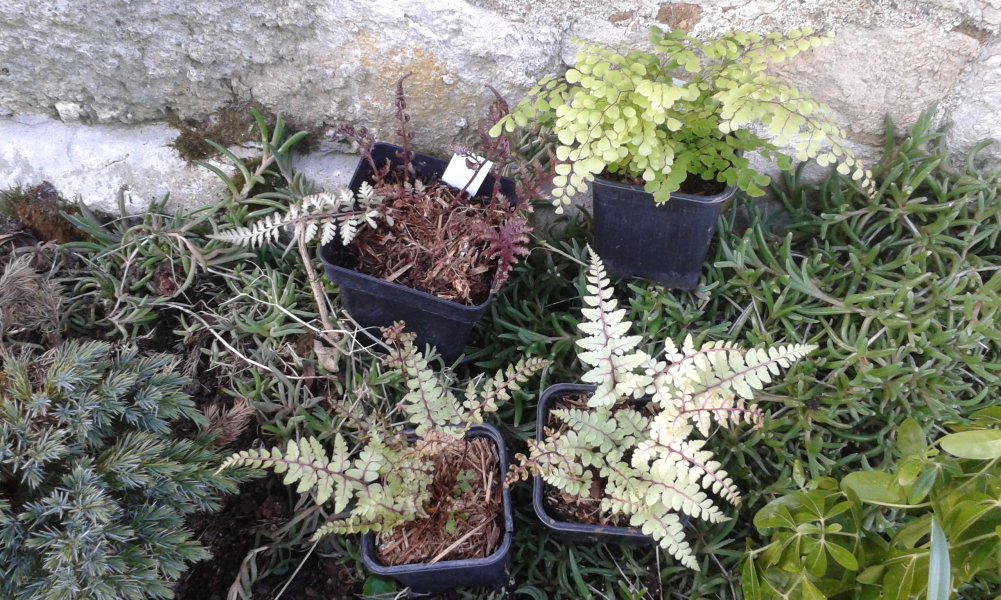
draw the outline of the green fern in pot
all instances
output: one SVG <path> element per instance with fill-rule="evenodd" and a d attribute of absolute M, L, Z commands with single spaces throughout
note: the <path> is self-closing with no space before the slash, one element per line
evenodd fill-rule
<path fill-rule="evenodd" d="M 559 142 L 555 156 L 566 163 L 558 169 L 554 203 L 561 207 L 602 173 L 642 182 L 657 203 L 666 203 L 690 176 L 734 186 L 753 196 L 761 196 L 769 178 L 755 172 L 741 152 L 758 151 L 785 170 L 792 170 L 792 160 L 780 150 L 788 145 L 799 162 L 814 159 L 821 165 L 838 164 L 838 170 L 871 189 L 871 175 L 844 143 L 845 132 L 827 116 L 830 109 L 768 71 L 769 67 L 830 42 L 833 36 L 806 28 L 783 34 L 733 33 L 703 41 L 683 31 L 664 32 L 654 27 L 649 38 L 654 50 L 621 52 L 586 42 L 563 79 L 545 77 L 515 109 L 492 129 L 495 136 L 535 121 L 556 134 Z"/>
<path fill-rule="evenodd" d="M 739 189 L 751 196 L 761 196 L 770 178 L 752 169 L 747 154 L 755 151 L 784 170 L 791 170 L 795 160 L 815 160 L 822 166 L 833 165 L 867 191 L 875 189 L 870 174 L 844 143 L 845 131 L 828 117 L 830 109 L 771 73 L 769 67 L 829 42 L 832 36 L 805 29 L 779 34 L 732 33 L 703 41 L 683 31 L 664 32 L 654 27 L 651 33 L 652 51 L 619 51 L 583 42 L 575 64 L 562 78 L 545 77 L 509 115 L 492 127 L 493 136 L 533 124 L 555 134 L 557 164 L 553 195 L 557 213 L 593 183 L 595 246 L 612 275 L 647 277 L 670 287 L 690 289 L 696 286 L 723 202 Z"/>

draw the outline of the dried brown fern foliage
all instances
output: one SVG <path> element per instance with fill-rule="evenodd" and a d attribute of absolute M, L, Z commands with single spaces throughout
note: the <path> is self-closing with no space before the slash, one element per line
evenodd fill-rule
<path fill-rule="evenodd" d="M 38 185 L 25 188 L 19 187 L 0 193 L 0 211 L 21 224 L 41 240 L 62 243 L 74 242 L 83 239 L 83 234 L 62 215 L 63 211 L 75 212 L 76 208 L 67 204 L 52 184 L 46 181 Z"/>
<path fill-rule="evenodd" d="M 223 448 L 230 446 L 237 440 L 246 429 L 255 414 L 255 410 L 246 400 L 241 398 L 227 408 L 220 404 L 214 404 L 205 408 L 204 413 L 208 421 L 207 429 L 215 433 L 213 442 L 216 447 Z"/>
<path fill-rule="evenodd" d="M 58 286 L 33 268 L 31 255 L 26 254 L 8 258 L 5 264 L 0 263 L 0 340 L 24 333 L 32 334 L 39 333 L 50 337 L 58 336 L 62 298 Z"/>
<path fill-rule="evenodd" d="M 505 256 L 516 257 L 528 253 L 517 246 L 527 245 L 528 236 L 508 240 L 516 247 L 500 248 L 500 232 L 511 222 L 523 222 L 498 201 L 479 206 L 467 202 L 445 185 L 393 188 L 394 195 L 384 204 L 392 214 L 393 224 L 361 232 L 351 245 L 357 270 L 370 275 L 418 289 L 448 300 L 470 305 L 479 304 L 486 300 L 492 289 L 502 283 L 500 266 Z M 504 280 L 514 264 L 508 261 L 504 267 Z"/>
<path fill-rule="evenodd" d="M 497 92 L 480 127 L 481 149 L 465 152 L 478 154 L 494 163 L 491 173 L 495 179 L 492 187 L 473 200 L 464 190 L 456 190 L 441 182 L 416 180 L 409 166 L 411 158 L 409 120 L 403 86 L 405 76 L 397 84 L 396 103 L 397 133 L 402 142 L 401 167 L 395 168 L 388 162 L 378 165 L 372 154 L 374 138 L 365 128 L 342 127 L 339 133 L 356 141 L 362 155 L 373 171 L 372 183 L 378 195 L 384 197 L 388 216 L 387 225 L 360 233 L 345 253 L 347 263 L 360 272 L 420 290 L 444 299 L 470 305 L 480 304 L 503 285 L 519 260 L 527 256 L 531 229 L 526 218 L 531 209 L 530 200 L 545 198 L 544 190 L 553 173 L 536 161 L 525 162 L 513 153 L 511 140 L 507 136 L 490 137 L 489 129 L 509 112 L 508 105 Z M 507 198 L 501 193 L 500 181 L 503 174 L 510 174 L 516 182 L 516 198 Z"/>

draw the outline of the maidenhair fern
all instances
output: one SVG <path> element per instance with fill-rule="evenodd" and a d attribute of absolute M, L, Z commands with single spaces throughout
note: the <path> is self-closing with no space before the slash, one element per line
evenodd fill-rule
<path fill-rule="evenodd" d="M 597 386 L 584 408 L 556 408 L 549 414 L 565 426 L 549 430 L 545 441 L 529 441 L 530 456 L 518 455 L 521 464 L 513 474 L 526 477 L 529 471 L 539 473 L 546 483 L 573 497 L 590 498 L 596 477 L 604 484 L 603 510 L 627 517 L 629 524 L 652 536 L 684 565 L 695 570 L 699 567 L 682 530 L 681 514 L 717 523 L 726 518 L 710 494 L 732 505 L 740 502 L 740 493 L 725 470 L 705 446 L 712 425 L 726 427 L 743 422 L 757 424 L 763 414 L 751 403 L 754 393 L 814 348 L 808 345 L 789 345 L 747 351 L 727 342 L 710 342 L 697 349 L 689 335 L 680 349 L 668 338 L 659 358 L 640 351 L 641 336 L 627 336 L 631 324 L 617 304 L 600 258 L 592 252 L 584 302 L 579 358 L 591 368 L 582 379 Z"/>
<path fill-rule="evenodd" d="M 555 158 L 565 162 L 556 166 L 554 201 L 559 213 L 576 193 L 585 191 L 593 178 L 606 172 L 641 181 L 658 203 L 666 202 L 689 175 L 738 187 L 752 196 L 761 196 L 769 178 L 756 172 L 742 152 L 758 152 L 785 170 L 793 168 L 785 148 L 799 161 L 814 159 L 822 166 L 837 164 L 838 171 L 855 179 L 866 191 L 875 191 L 871 176 L 844 142 L 845 131 L 828 117 L 830 109 L 772 74 L 769 68 L 800 53 L 827 44 L 833 36 L 815 33 L 807 27 L 784 34 L 731 33 L 705 41 L 679 30 L 666 33 L 655 27 L 651 33 L 652 52 L 621 52 L 584 42 L 573 66 L 562 79 L 545 77 L 524 100 L 490 131 L 494 136 L 535 122 L 554 132 L 559 140 Z"/>
<path fill-rule="evenodd" d="M 332 450 L 329 454 L 314 437 L 289 441 L 284 451 L 278 448 L 242 451 L 230 457 L 222 467 L 245 466 L 257 469 L 269 469 L 284 476 L 284 484 L 297 486 L 297 492 L 312 492 L 317 504 L 330 504 L 336 517 L 314 533 L 315 539 L 331 534 L 382 532 L 422 516 L 430 494 L 435 459 L 446 445 L 461 443 L 470 427 L 482 423 L 484 413 L 497 411 L 497 403 L 509 399 L 511 393 L 549 363 L 539 358 L 524 359 L 498 372 L 490 379 L 477 378 L 469 382 L 460 401 L 447 378 L 431 369 L 426 358 L 414 346 L 412 334 L 403 334 L 399 326 L 383 329 L 383 337 L 392 347 L 385 364 L 402 373 L 407 391 L 400 404 L 409 422 L 415 429 L 413 437 L 394 431 L 370 431 L 367 443 L 353 450 L 340 432 L 335 436 Z"/>
<path fill-rule="evenodd" d="M 379 220 L 388 220 L 391 224 L 391 218 L 382 208 L 384 198 L 376 193 L 374 188 L 366 182 L 362 184 L 356 194 L 345 188 L 336 193 L 318 193 L 303 197 L 299 203 L 289 206 L 285 213 L 275 212 L 250 225 L 222 231 L 209 237 L 233 244 L 254 247 L 277 244 L 283 231 L 290 231 L 301 234 L 305 243 L 318 238 L 322 246 L 339 237 L 342 244 L 348 245 L 357 234 L 360 226 L 366 224 L 373 228 L 377 228 Z"/>

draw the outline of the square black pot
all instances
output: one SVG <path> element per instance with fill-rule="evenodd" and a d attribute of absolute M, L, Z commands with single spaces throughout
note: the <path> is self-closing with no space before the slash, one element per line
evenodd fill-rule
<path fill-rule="evenodd" d="M 533 505 L 536 515 L 554 538 L 566 541 L 581 543 L 654 544 L 653 538 L 632 527 L 605 526 L 563 521 L 558 520 L 549 514 L 546 509 L 544 495 L 545 482 L 539 475 L 533 478 Z M 555 401 L 564 396 L 580 394 L 591 394 L 596 389 L 594 385 L 574 384 L 556 384 L 547 388 L 540 397 L 537 412 L 536 441 L 543 441 L 545 425 L 548 421 L 550 409 Z"/>
<path fill-rule="evenodd" d="M 485 558 L 443 561 L 433 564 L 418 564 L 394 566 L 385 566 L 377 562 L 375 548 L 375 535 L 370 533 L 363 536 L 361 551 L 365 568 L 375 574 L 394 579 L 418 593 L 435 593 L 458 587 L 493 587 L 505 585 L 508 580 L 509 553 L 513 536 L 513 517 L 509 491 L 505 486 L 502 492 L 502 503 L 504 523 L 504 533 L 499 547 L 492 555 Z M 499 482 L 503 481 L 508 469 L 508 463 L 505 444 L 500 431 L 488 423 L 470 428 L 466 439 L 485 437 L 491 439 L 496 445 L 500 470 Z"/>
<path fill-rule="evenodd" d="M 729 187 L 716 196 L 698 196 L 675 192 L 665 204 L 657 205 L 650 194 L 641 186 L 596 179 L 592 184 L 593 207 L 594 247 L 609 273 L 618 277 L 642 277 L 675 289 L 691 290 L 697 287 L 723 204 L 736 194 L 737 188 Z"/>
<path fill-rule="evenodd" d="M 329 279 L 340 287 L 342 307 L 364 328 L 377 328 L 389 326 L 398 321 L 405 321 L 407 331 L 416 333 L 418 349 L 427 344 L 435 347 L 447 363 L 452 363 L 460 356 L 476 323 L 486 311 L 492 296 L 476 307 L 446 300 L 409 287 L 375 278 L 337 264 L 336 251 L 340 241 L 336 240 L 319 248 L 319 255 Z M 447 166 L 447 161 L 414 152 L 411 164 L 418 177 L 424 181 L 439 181 Z M 378 142 L 373 149 L 373 157 L 380 166 L 387 160 L 398 166 L 402 162 L 396 155 L 403 150 L 398 146 Z M 357 192 L 363 182 L 371 182 L 372 170 L 368 162 L 361 159 L 349 185 L 352 191 Z M 508 198 L 515 198 L 515 185 L 512 180 L 501 178 L 501 191 Z M 488 174 L 480 189 L 488 192 L 475 197 L 488 197 L 494 183 L 494 177 Z"/>

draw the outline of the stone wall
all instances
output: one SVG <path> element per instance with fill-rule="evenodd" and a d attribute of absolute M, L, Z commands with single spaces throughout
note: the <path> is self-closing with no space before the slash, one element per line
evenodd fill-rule
<path fill-rule="evenodd" d="M 1001 0 L 711 0 L 695 3 L 630 0 L 372 0 L 290 0 L 260 3 L 229 1 L 43 0 L 37 3 L 0 0 L 5 25 L 0 31 L 0 188 L 49 180 L 66 196 L 106 205 L 124 188 L 138 205 L 169 190 L 177 201 L 190 203 L 212 198 L 219 191 L 211 176 L 188 164 L 173 146 L 179 124 L 210 124 L 228 107 L 255 103 L 323 136 L 338 122 L 362 124 L 391 139 L 394 84 L 406 72 L 412 121 L 420 147 L 443 153 L 470 141 L 489 98 L 488 83 L 514 102 L 542 75 L 558 72 L 573 61 L 575 38 L 585 38 L 621 46 L 644 43 L 648 26 L 679 27 L 708 35 L 738 28 L 763 32 L 807 25 L 838 32 L 834 44 L 788 64 L 785 75 L 829 104 L 861 149 L 878 145 L 887 112 L 905 126 L 933 101 L 939 103 L 939 118 L 953 122 L 949 143 L 960 152 L 984 137 L 1001 137 Z M 327 183 L 339 181 L 352 167 L 336 144 L 322 141 L 302 165 L 321 170 Z M 990 155 L 1001 160 L 1001 147 Z"/>

